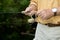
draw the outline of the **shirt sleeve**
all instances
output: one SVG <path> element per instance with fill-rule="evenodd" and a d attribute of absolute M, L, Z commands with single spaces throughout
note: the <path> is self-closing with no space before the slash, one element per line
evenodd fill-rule
<path fill-rule="evenodd" d="M 38 1 L 38 0 L 31 0 L 30 3 L 31 4 L 35 5 L 36 7 L 38 4 L 37 5 Z"/>

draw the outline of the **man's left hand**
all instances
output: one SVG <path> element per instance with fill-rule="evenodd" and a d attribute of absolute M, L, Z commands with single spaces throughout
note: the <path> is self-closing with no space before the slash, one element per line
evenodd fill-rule
<path fill-rule="evenodd" d="M 54 17 L 54 14 L 51 9 L 46 9 L 41 11 L 40 9 L 37 13 L 37 15 L 41 17 L 41 18 L 45 20 L 51 18 L 53 15 Z"/>

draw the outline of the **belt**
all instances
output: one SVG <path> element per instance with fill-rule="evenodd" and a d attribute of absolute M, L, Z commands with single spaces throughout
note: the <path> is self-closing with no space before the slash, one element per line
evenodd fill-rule
<path fill-rule="evenodd" d="M 48 25 L 50 27 L 60 27 L 60 22 L 57 23 L 59 24 L 55 24 L 49 23 L 44 25 Z M 35 19 L 36 18 L 35 15 L 31 16 Z"/>
<path fill-rule="evenodd" d="M 53 24 L 49 23 L 44 25 L 48 25 L 50 27 L 60 27 L 60 24 Z"/>

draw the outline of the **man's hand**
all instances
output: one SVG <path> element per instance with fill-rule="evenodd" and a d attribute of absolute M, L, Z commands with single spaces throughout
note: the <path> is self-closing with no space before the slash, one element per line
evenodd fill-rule
<path fill-rule="evenodd" d="M 53 15 L 54 17 L 54 14 L 51 9 L 48 9 L 44 10 L 41 11 L 40 9 L 37 13 L 37 15 L 41 17 L 41 18 L 45 20 L 52 17 Z"/>
<path fill-rule="evenodd" d="M 30 5 L 32 6 L 27 7 L 25 11 L 24 10 L 25 14 L 26 15 L 30 16 L 33 15 L 35 13 L 36 7 L 35 5 Z"/>

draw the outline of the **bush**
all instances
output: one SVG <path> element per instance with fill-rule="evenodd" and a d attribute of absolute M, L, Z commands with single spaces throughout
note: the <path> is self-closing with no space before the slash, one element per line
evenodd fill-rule
<path fill-rule="evenodd" d="M 32 25 L 28 24 L 27 20 L 29 17 L 17 12 L 20 12 L 24 10 L 25 10 L 25 9 L 29 4 L 29 0 L 0 0 L 0 31 L 1 35 L 0 33 L 0 39 L 3 40 L 28 40 L 30 37 L 30 40 L 32 40 L 33 37 L 31 36 L 26 36 L 28 35 L 22 36 L 21 33 L 22 32 L 30 31 L 31 27 L 31 26 Z M 22 39 L 22 37 L 23 37 L 23 38 Z"/>

